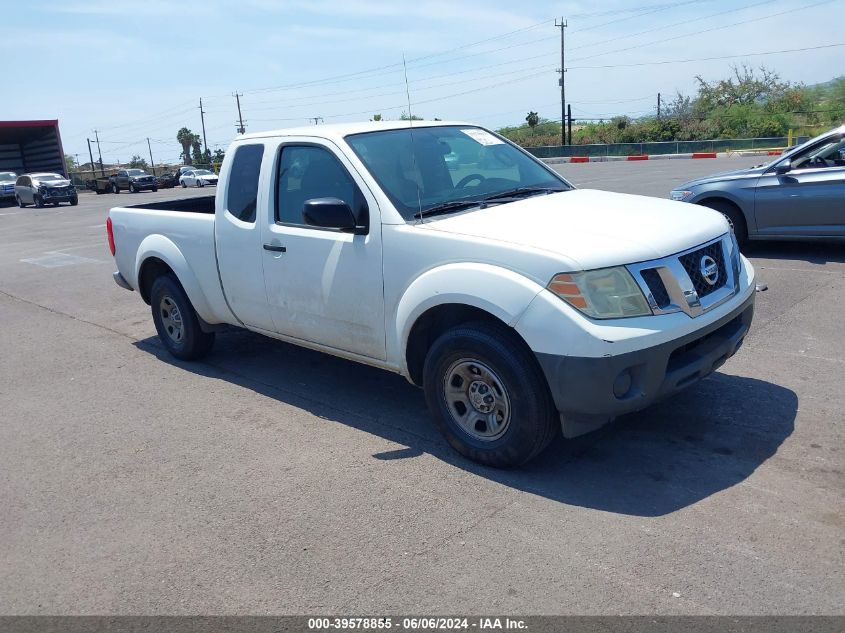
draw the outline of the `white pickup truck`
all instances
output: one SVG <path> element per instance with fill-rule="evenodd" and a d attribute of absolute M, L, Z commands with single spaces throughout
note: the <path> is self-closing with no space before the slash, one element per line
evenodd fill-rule
<path fill-rule="evenodd" d="M 577 189 L 543 163 L 496 134 L 466 123 L 381 122 L 300 128 L 239 136 L 227 151 L 215 196 L 110 209 L 107 225 L 110 247 L 117 263 L 116 282 L 151 305 L 154 323 L 164 346 L 179 359 L 196 359 L 208 352 L 221 325 L 234 326 L 395 372 L 423 388 L 434 420 L 453 448 L 471 459 L 500 468 L 522 463 L 542 452 L 560 427 L 566 438 L 585 433 L 622 414 L 638 410 L 710 374 L 739 349 L 753 319 L 754 273 L 720 212 L 661 199 Z"/>

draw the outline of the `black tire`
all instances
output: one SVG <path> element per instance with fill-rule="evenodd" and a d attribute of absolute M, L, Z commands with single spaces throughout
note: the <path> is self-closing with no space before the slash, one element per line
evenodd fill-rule
<path fill-rule="evenodd" d="M 117 194 L 121 193 L 120 192 L 120 189 L 117 183 L 112 183 L 111 187 L 112 193 Z"/>
<path fill-rule="evenodd" d="M 449 329 L 436 340 L 426 356 L 423 373 L 423 381 L 427 404 L 437 426 L 452 447 L 466 457 L 483 465 L 504 468 L 520 465 L 532 459 L 547 447 L 558 431 L 559 424 L 554 405 L 544 376 L 534 357 L 523 341 L 506 326 L 485 322 L 473 322 Z M 474 385 L 479 385 L 483 399 L 498 395 L 499 399 L 489 414 L 461 405 L 470 417 L 499 416 L 499 402 L 507 402 L 507 422 L 501 424 L 501 430 L 497 436 L 487 421 L 478 420 L 469 432 L 455 417 L 461 403 L 454 395 L 447 397 L 447 382 L 451 376 L 450 384 L 459 391 L 467 384 L 465 401 L 480 394 L 469 395 Z M 471 383 L 455 374 L 456 367 L 466 367 L 472 374 L 475 367 L 486 373 L 487 379 L 478 378 Z M 488 382 L 493 390 L 484 390 Z M 485 433 L 491 433 L 487 438 L 480 437 Z M 455 378 L 461 378 L 461 383 L 455 383 Z"/>
<path fill-rule="evenodd" d="M 43 208 L 44 204 L 43 200 L 41 196 L 37 194 L 34 194 L 34 206 L 37 208 Z"/>
<path fill-rule="evenodd" d="M 77 206 L 79 202 L 79 200 L 77 196 L 73 196 L 75 197 L 71 198 L 70 203 L 71 206 Z"/>
<path fill-rule="evenodd" d="M 204 182 L 200 179 L 197 179 L 196 187 L 199 188 L 204 186 Z"/>
<path fill-rule="evenodd" d="M 200 328 L 198 316 L 195 311 L 177 278 L 171 274 L 159 276 L 153 283 L 150 296 L 153 320 L 161 342 L 171 355 L 181 360 L 196 360 L 206 355 L 212 347 L 215 339 L 214 333 L 206 333 Z M 177 318 L 180 324 L 176 330 L 174 323 Z M 176 314 L 172 311 L 175 304 Z"/>
<path fill-rule="evenodd" d="M 158 187 L 156 186 L 152 188 L 152 192 L 156 192 L 158 191 Z"/>
<path fill-rule="evenodd" d="M 19 196 L 16 195 L 15 197 L 19 208 L 24 208 L 27 206 L 22 200 Z"/>
<path fill-rule="evenodd" d="M 134 184 L 130 182 L 129 187 L 129 192 L 132 193 L 137 193 L 137 190 Z"/>
<path fill-rule="evenodd" d="M 187 188 L 187 185 L 184 180 L 180 180 L 182 188 Z"/>
<path fill-rule="evenodd" d="M 723 200 L 714 199 L 701 202 L 702 205 L 722 213 L 732 227 L 738 243 L 741 248 L 747 244 L 748 240 L 748 234 L 746 221 L 744 215 L 733 203 Z"/>

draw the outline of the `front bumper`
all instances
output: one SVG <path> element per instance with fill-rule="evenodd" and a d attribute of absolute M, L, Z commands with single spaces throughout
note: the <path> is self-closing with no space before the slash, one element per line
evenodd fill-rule
<path fill-rule="evenodd" d="M 39 194 L 44 202 L 69 202 L 79 197 L 75 190 L 71 192 L 53 193 L 39 193 Z"/>
<path fill-rule="evenodd" d="M 753 315 L 755 295 L 753 291 L 744 302 L 716 321 L 701 329 L 676 339 L 647 348 L 613 356 L 599 357 L 577 357 L 540 353 L 536 355 L 547 380 L 557 408 L 560 413 L 564 436 L 572 437 L 591 431 L 617 416 L 642 409 L 656 401 L 672 395 L 712 373 L 737 351 L 749 330 Z"/>
<path fill-rule="evenodd" d="M 155 182 L 150 182 L 133 182 L 131 183 L 136 189 L 141 190 L 154 189 L 158 187 L 158 184 Z"/>

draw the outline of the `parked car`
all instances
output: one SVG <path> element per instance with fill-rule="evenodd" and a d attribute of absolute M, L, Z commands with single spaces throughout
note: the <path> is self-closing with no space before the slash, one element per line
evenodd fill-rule
<path fill-rule="evenodd" d="M 724 214 L 731 224 L 741 245 L 748 240 L 833 238 L 845 239 L 845 124 L 785 152 L 770 163 L 698 179 L 682 184 L 669 194 L 672 199 L 707 206 Z"/>
<path fill-rule="evenodd" d="M 152 308 L 152 318 L 163 345 L 176 359 L 193 360 L 207 354 L 221 325 L 228 324 L 401 374 L 423 388 L 434 421 L 454 448 L 472 460 L 494 466 L 521 464 L 538 454 L 560 430 L 568 437 L 583 434 L 624 413 L 639 410 L 709 375 L 738 350 L 751 325 L 756 278 L 721 213 L 653 198 L 575 188 L 547 165 L 498 135 L 467 123 L 379 123 L 318 126 L 239 136 L 225 153 L 218 195 L 111 209 L 107 222 L 108 241 L 117 265 L 115 283 L 140 295 Z M 478 154 L 481 147 L 496 155 L 491 168 L 464 175 L 447 169 L 442 143 Z"/>
<path fill-rule="evenodd" d="M 192 169 L 184 172 L 180 177 L 179 181 L 183 188 L 189 186 L 202 187 L 208 185 L 217 185 L 218 181 L 218 176 L 209 170 L 203 169 Z"/>
<path fill-rule="evenodd" d="M 159 188 L 173 188 L 177 183 L 177 175 L 173 172 L 166 172 L 157 176 L 157 183 Z"/>
<path fill-rule="evenodd" d="M 73 184 L 61 174 L 51 173 L 35 173 L 22 175 L 18 177 L 15 184 L 14 193 L 17 204 L 22 208 L 30 204 L 40 208 L 47 204 L 57 205 L 62 202 L 67 202 L 74 206 L 78 204 L 78 194 Z"/>
<path fill-rule="evenodd" d="M 14 199 L 15 195 L 15 182 L 17 178 L 17 174 L 14 172 L 0 172 L 0 200 Z"/>
<path fill-rule="evenodd" d="M 118 193 L 122 190 L 127 190 L 132 193 L 134 193 L 145 190 L 157 191 L 158 187 L 156 178 L 142 169 L 134 168 L 119 170 L 116 175 L 110 177 L 111 188 L 113 193 Z"/>

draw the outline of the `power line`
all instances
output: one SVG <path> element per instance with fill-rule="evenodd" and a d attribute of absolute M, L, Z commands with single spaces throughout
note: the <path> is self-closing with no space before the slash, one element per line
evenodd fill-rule
<path fill-rule="evenodd" d="M 770 51 L 727 55 L 695 58 L 668 60 L 622 64 L 594 65 L 588 66 L 570 66 L 569 69 L 601 69 L 624 68 L 636 67 L 654 65 L 659 65 L 730 59 L 735 59 L 741 57 L 759 56 L 809 51 L 839 47 L 845 46 L 845 42 L 808 47 Z"/>

